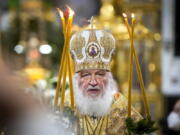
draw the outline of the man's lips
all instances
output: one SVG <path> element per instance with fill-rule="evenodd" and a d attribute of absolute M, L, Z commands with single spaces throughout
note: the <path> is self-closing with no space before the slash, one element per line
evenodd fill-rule
<path fill-rule="evenodd" d="M 100 89 L 88 89 L 88 91 L 86 92 L 91 93 L 99 93 L 100 91 Z"/>

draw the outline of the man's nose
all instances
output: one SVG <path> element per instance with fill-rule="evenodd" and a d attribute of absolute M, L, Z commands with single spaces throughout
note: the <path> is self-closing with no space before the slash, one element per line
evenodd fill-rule
<path fill-rule="evenodd" d="M 89 84 L 92 86 L 96 86 L 98 83 L 95 76 L 93 74 L 89 82 Z"/>

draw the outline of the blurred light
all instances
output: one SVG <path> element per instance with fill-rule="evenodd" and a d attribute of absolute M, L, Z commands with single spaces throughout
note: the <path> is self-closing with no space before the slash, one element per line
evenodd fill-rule
<path fill-rule="evenodd" d="M 23 53 L 24 49 L 24 46 L 20 45 L 17 45 L 14 47 L 14 51 L 18 54 L 19 54 Z"/>
<path fill-rule="evenodd" d="M 156 65 L 154 63 L 150 63 L 148 68 L 149 68 L 150 73 L 151 72 L 154 72 L 156 68 Z"/>
<path fill-rule="evenodd" d="M 133 12 L 131 15 L 132 18 L 135 18 L 135 14 Z"/>
<path fill-rule="evenodd" d="M 74 11 L 68 6 L 67 7 L 69 12 L 69 16 L 73 16 L 74 15 Z"/>
<path fill-rule="evenodd" d="M 161 39 L 161 35 L 159 33 L 155 33 L 154 35 L 154 39 L 157 41 L 160 41 Z"/>
<path fill-rule="evenodd" d="M 151 82 L 149 85 L 148 90 L 151 92 L 155 92 L 157 89 L 157 87 L 155 83 Z"/>
<path fill-rule="evenodd" d="M 46 80 L 38 80 L 36 83 L 37 87 L 42 90 L 45 90 L 47 86 L 47 84 Z"/>
<path fill-rule="evenodd" d="M 52 47 L 50 45 L 46 44 L 47 45 L 41 45 L 39 49 L 40 53 L 45 54 L 50 54 L 52 51 Z"/>
<path fill-rule="evenodd" d="M 61 18 L 64 18 L 64 15 L 62 11 L 58 8 L 57 9 L 59 13 Z"/>
<path fill-rule="evenodd" d="M 126 18 L 127 16 L 125 13 L 121 14 L 124 15 L 122 16 Z"/>

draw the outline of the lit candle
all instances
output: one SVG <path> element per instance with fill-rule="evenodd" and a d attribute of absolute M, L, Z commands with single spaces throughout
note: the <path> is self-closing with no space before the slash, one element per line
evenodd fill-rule
<path fill-rule="evenodd" d="M 64 35 L 65 33 L 65 28 L 66 28 L 65 24 L 65 20 L 63 12 L 58 8 L 57 9 L 58 11 L 60 16 L 63 30 Z"/>
<path fill-rule="evenodd" d="M 129 73 L 128 77 L 129 75 L 128 80 L 129 78 L 128 82 L 129 84 L 128 91 L 128 117 L 131 117 L 131 96 L 132 82 L 132 75 L 133 61 L 133 50 L 132 52 L 133 41 L 131 37 L 129 24 L 128 21 L 127 16 L 124 12 L 123 14 L 125 23 L 128 30 L 129 36 L 131 42 L 130 51 L 130 58 L 129 69 Z"/>
<path fill-rule="evenodd" d="M 73 109 L 74 105 L 74 98 L 73 91 L 72 80 L 71 80 L 72 78 L 71 68 L 69 62 L 70 64 L 69 55 L 68 57 L 69 53 L 68 51 L 70 38 L 71 33 L 73 18 L 74 13 L 73 10 L 68 7 L 69 14 L 67 23 L 66 27 L 65 36 L 65 41 L 64 45 L 65 49 L 65 55 L 64 62 L 65 66 L 63 66 L 64 68 L 64 70 L 61 70 L 66 73 L 68 69 L 70 71 L 69 73 L 69 77 L 71 81 L 70 80 L 70 90 L 71 106 Z M 64 104 L 65 90 L 66 78 L 66 74 L 64 74 L 63 79 L 61 99 L 60 106 L 63 110 Z M 67 67 L 66 65 L 67 63 Z"/>
<path fill-rule="evenodd" d="M 69 36 L 70 36 L 72 28 L 72 24 L 73 20 L 74 12 L 71 8 L 67 6 L 69 13 L 68 22 L 66 31 L 68 35 Z"/>
<path fill-rule="evenodd" d="M 61 92 L 61 97 L 60 106 L 63 110 L 64 104 L 65 94 L 66 78 L 67 74 L 67 70 L 71 69 L 70 65 L 68 61 L 70 61 L 69 58 L 70 56 L 68 50 L 69 46 L 69 42 L 71 33 L 73 18 L 74 12 L 68 7 L 67 7 L 69 12 L 67 21 L 65 20 L 63 12 L 59 9 L 58 10 L 58 11 L 60 15 L 63 28 L 64 37 L 65 41 L 64 44 L 63 53 L 61 58 L 60 67 L 58 75 L 58 79 L 55 98 L 54 104 L 57 105 L 58 103 L 59 91 L 61 83 L 62 83 Z M 71 104 L 72 109 L 74 106 L 74 99 L 72 81 L 72 72 L 69 72 L 70 84 L 70 90 Z"/>
<path fill-rule="evenodd" d="M 63 79 L 61 93 L 61 99 L 60 106 L 63 110 L 64 105 L 65 91 L 66 84 L 66 80 L 67 70 L 65 70 L 63 72 L 63 78 L 61 79 Z M 67 63 L 68 62 L 64 61 L 64 65 L 65 69 L 67 68 Z"/>
<path fill-rule="evenodd" d="M 132 47 L 133 49 L 133 54 L 135 59 L 135 63 L 138 77 L 138 79 L 140 83 L 141 92 L 143 96 L 144 105 L 147 115 L 150 116 L 149 109 L 147 101 L 147 96 L 146 98 L 144 83 L 141 70 L 137 54 L 136 55 L 136 51 L 134 45 L 134 43 Z M 134 32 L 135 20 L 135 15 L 133 14 L 131 15 L 132 19 L 132 32 L 133 30 Z M 133 31 L 132 33 L 132 41 L 133 39 L 134 36 L 133 35 Z"/>
<path fill-rule="evenodd" d="M 136 48 L 133 48 L 133 52 L 135 60 L 136 69 L 137 71 L 138 79 L 140 83 L 141 92 L 143 96 L 143 98 L 145 110 L 148 116 L 150 116 L 148 104 L 147 99 L 145 92 L 144 82 L 143 79 L 141 70 L 137 55 L 135 49 Z"/>
<path fill-rule="evenodd" d="M 69 75 L 69 79 L 70 93 L 70 98 L 71 104 L 71 108 L 74 109 L 74 92 L 73 87 L 72 74 L 73 73 L 72 70 L 73 65 L 72 64 L 70 60 L 71 58 L 69 52 L 68 55 L 68 67 Z"/>
<path fill-rule="evenodd" d="M 58 79 L 57 84 L 55 97 L 54 104 L 56 107 L 58 105 L 58 101 L 60 89 L 61 80 L 62 78 L 62 74 L 64 71 L 63 72 L 64 66 L 63 62 L 64 60 L 65 55 L 64 57 L 65 53 L 65 45 L 63 48 L 62 56 L 60 60 L 60 66 L 58 74 Z M 62 11 L 58 8 L 57 9 L 58 11 L 60 16 L 63 30 L 64 36 L 65 34 L 65 32 L 66 28 L 64 16 Z"/>
<path fill-rule="evenodd" d="M 132 81 L 132 64 L 131 66 L 132 62 L 133 58 L 132 59 L 132 54 L 133 54 L 135 61 L 136 68 L 139 82 L 140 82 L 141 94 L 142 92 L 144 104 L 146 112 L 149 117 L 150 113 L 149 115 L 149 109 L 146 96 L 145 91 L 144 84 L 142 76 L 142 74 L 140 66 L 136 52 L 134 45 L 134 35 L 135 19 L 135 15 L 133 14 L 131 14 L 131 28 L 129 25 L 127 15 L 124 13 L 123 12 L 124 21 L 128 31 L 130 40 L 131 41 L 130 54 L 130 59 L 129 76 L 129 81 L 128 98 L 128 117 L 132 116 L 131 115 L 131 97 Z"/>
<path fill-rule="evenodd" d="M 125 24 L 127 28 L 129 35 L 129 40 L 131 38 L 131 34 L 130 30 L 131 32 L 130 27 L 128 21 L 127 15 L 125 13 L 121 14 L 123 15 Z"/>

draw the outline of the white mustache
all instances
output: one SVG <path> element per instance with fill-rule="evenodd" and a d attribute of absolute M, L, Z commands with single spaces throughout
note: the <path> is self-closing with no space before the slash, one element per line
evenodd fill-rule
<path fill-rule="evenodd" d="M 100 90 L 100 87 L 98 86 L 94 86 L 94 87 L 90 85 L 91 86 L 87 86 L 89 87 L 85 90 L 94 89 L 96 89 Z"/>

